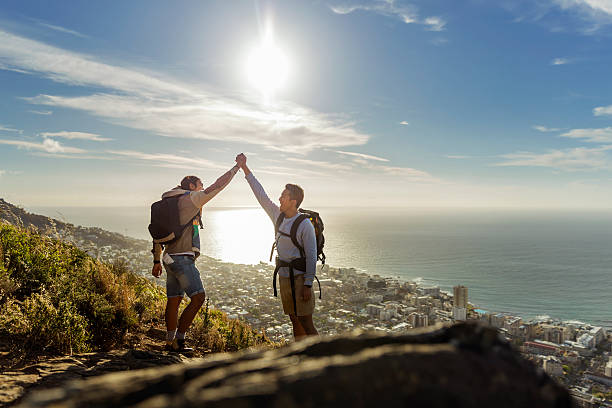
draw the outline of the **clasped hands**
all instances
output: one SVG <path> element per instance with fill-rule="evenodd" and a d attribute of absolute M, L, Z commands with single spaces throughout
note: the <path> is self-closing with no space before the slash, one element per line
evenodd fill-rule
<path fill-rule="evenodd" d="M 247 161 L 247 157 L 242 153 L 241 153 L 236 156 L 235 160 L 237 164 L 240 168 L 243 168 Z"/>

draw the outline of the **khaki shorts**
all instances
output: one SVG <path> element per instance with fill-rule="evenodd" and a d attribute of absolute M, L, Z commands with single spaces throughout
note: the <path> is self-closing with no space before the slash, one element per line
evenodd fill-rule
<path fill-rule="evenodd" d="M 309 301 L 303 301 L 303 290 L 308 288 L 304 288 L 304 276 L 302 274 L 294 276 L 295 284 L 296 303 L 297 311 L 297 316 L 313 315 L 315 304 L 315 297 L 313 287 L 310 288 L 311 293 L 311 297 Z M 279 276 L 281 297 L 284 314 L 295 314 L 291 289 L 290 278 Z"/>

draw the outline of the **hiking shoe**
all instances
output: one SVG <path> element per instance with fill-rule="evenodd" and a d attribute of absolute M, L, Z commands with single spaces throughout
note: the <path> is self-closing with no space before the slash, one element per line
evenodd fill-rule
<path fill-rule="evenodd" d="M 176 339 L 176 338 L 170 343 L 166 343 L 165 350 L 171 352 L 186 353 L 193 352 L 193 348 L 187 347 L 185 343 L 185 339 Z"/>

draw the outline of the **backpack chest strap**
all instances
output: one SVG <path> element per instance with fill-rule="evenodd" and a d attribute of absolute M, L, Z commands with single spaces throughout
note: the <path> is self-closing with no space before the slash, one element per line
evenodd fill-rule
<path fill-rule="evenodd" d="M 302 222 L 309 217 L 305 214 L 300 213 L 298 217 L 294 221 L 288 234 L 280 230 L 280 226 L 285 218 L 285 214 L 281 212 L 275 224 L 275 234 L 279 234 L 282 236 L 290 237 L 294 246 L 299 250 L 301 257 L 305 257 L 305 252 L 303 246 L 298 242 L 297 237 L 297 231 Z"/>

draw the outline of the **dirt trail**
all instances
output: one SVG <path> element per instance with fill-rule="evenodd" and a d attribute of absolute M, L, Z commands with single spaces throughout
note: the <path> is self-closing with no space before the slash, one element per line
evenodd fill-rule
<path fill-rule="evenodd" d="M 69 380 L 80 379 L 120 371 L 133 370 L 179 363 L 189 361 L 207 354 L 197 351 L 188 356 L 164 351 L 165 328 L 151 326 L 145 334 L 128 335 L 125 347 L 121 349 L 105 352 L 84 353 L 76 355 L 56 357 L 39 356 L 25 361 L 17 361 L 11 360 L 10 351 L 0 349 L 0 406 L 9 406 L 15 404 L 25 395 L 41 389 L 55 387 Z"/>

